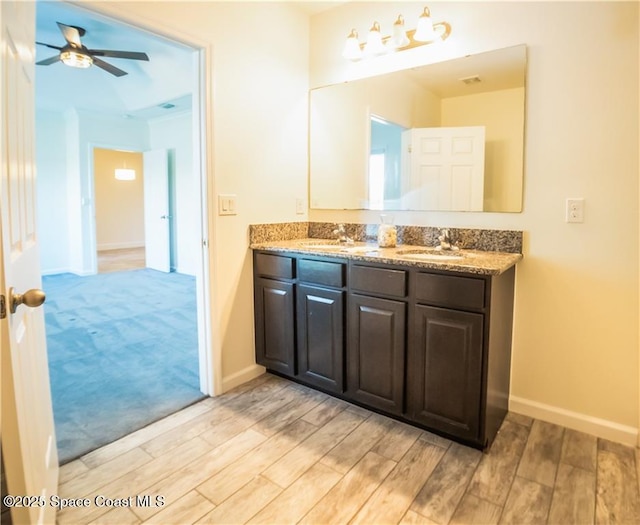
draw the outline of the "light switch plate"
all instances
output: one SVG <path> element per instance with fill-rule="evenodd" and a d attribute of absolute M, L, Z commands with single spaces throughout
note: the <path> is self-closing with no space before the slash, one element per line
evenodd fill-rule
<path fill-rule="evenodd" d="M 305 213 L 305 200 L 302 198 L 296 198 L 296 214 L 297 214 L 301 215 Z"/>
<path fill-rule="evenodd" d="M 237 213 L 236 202 L 237 196 L 234 194 L 218 194 L 218 215 L 236 215 Z"/>

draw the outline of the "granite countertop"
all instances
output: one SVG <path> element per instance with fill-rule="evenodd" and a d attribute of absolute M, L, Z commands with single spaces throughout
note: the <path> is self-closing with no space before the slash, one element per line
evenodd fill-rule
<path fill-rule="evenodd" d="M 352 244 L 341 244 L 334 240 L 310 238 L 250 244 L 250 248 L 256 250 L 263 250 L 275 252 L 292 252 L 364 261 L 376 263 L 395 264 L 424 268 L 488 275 L 499 275 L 513 266 L 523 258 L 522 254 L 502 252 L 473 250 L 439 251 L 432 247 L 402 244 L 394 248 L 379 248 L 377 244 L 361 242 L 356 242 Z"/>

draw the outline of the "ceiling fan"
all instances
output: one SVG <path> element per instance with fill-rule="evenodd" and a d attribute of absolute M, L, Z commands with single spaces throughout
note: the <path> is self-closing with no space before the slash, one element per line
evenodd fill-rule
<path fill-rule="evenodd" d="M 149 59 L 146 53 L 125 51 L 89 49 L 81 43 L 81 37 L 86 34 L 86 30 L 80 27 L 67 25 L 56 22 L 66 41 L 66 45 L 61 47 L 41 42 L 36 42 L 36 44 L 59 50 L 59 54 L 36 63 L 38 65 L 49 65 L 61 61 L 66 65 L 78 68 L 86 68 L 95 65 L 117 77 L 128 75 L 126 72 L 104 61 L 100 57 L 109 57 L 148 61 Z"/>

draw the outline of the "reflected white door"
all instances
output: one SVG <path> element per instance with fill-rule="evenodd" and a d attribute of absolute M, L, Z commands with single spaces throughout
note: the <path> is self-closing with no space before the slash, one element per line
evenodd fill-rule
<path fill-rule="evenodd" d="M 2 71 L 2 112 L 3 118 L 1 148 L 2 165 L 0 227 L 2 240 L 1 245 L 0 292 L 6 300 L 5 316 L 0 322 L 0 334 L 2 341 L 2 444 L 9 493 L 13 495 L 24 495 L 42 498 L 33 507 L 11 509 L 15 523 L 54 523 L 56 509 L 44 503 L 57 492 L 58 476 L 58 461 L 50 391 L 43 308 L 20 305 L 12 311 L 12 295 L 41 288 L 40 266 L 36 230 L 35 129 L 34 84 L 35 2 L 4 1 L 0 3 L 2 31 L 0 67 Z"/>
<path fill-rule="evenodd" d="M 415 128 L 408 131 L 411 135 L 411 156 L 410 193 L 414 209 L 464 211 L 483 211 L 484 186 L 485 127 L 481 126 L 472 127 Z"/>
<path fill-rule="evenodd" d="M 164 149 L 144 152 L 143 156 L 144 164 L 144 207 L 146 267 L 164 272 L 170 272 L 170 224 L 171 218 L 169 212 L 169 187 L 168 152 Z"/>

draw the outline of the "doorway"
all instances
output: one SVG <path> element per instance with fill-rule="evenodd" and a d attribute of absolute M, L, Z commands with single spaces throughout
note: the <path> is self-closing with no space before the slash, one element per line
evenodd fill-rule
<path fill-rule="evenodd" d="M 208 274 L 203 240 L 206 236 L 206 177 L 204 171 L 201 97 L 204 62 L 198 58 L 203 51 L 191 48 L 186 57 L 191 69 L 191 92 L 157 106 L 131 111 L 126 117 L 71 110 L 61 114 L 36 112 L 38 142 L 39 200 L 43 207 L 39 212 L 45 291 L 50 295 L 44 308 L 48 316 L 64 312 L 47 330 L 52 336 L 69 328 L 76 329 L 71 342 L 62 347 L 70 361 L 50 362 L 50 368 L 61 367 L 75 378 L 58 391 L 58 398 L 70 399 L 81 390 L 77 381 L 82 377 L 90 379 L 91 394 L 81 399 L 100 415 L 103 425 L 98 434 L 103 435 L 110 429 L 104 407 L 115 407 L 117 420 L 129 422 L 135 413 L 149 414 L 150 400 L 127 379 L 117 386 L 113 375 L 119 370 L 132 371 L 146 379 L 155 377 L 157 389 L 151 398 L 158 400 L 161 392 L 168 392 L 170 398 L 182 400 L 182 405 L 173 407 L 163 401 L 160 418 L 214 391 L 206 349 L 210 347 L 207 290 Z M 115 271 L 106 284 L 95 284 L 99 276 L 97 256 L 100 244 L 113 247 L 137 240 L 100 240 L 97 226 L 98 198 L 104 190 L 97 187 L 92 167 L 96 148 L 142 152 L 157 146 L 167 149 L 171 176 L 169 190 L 175 198 L 168 215 L 174 235 L 170 245 L 170 273 L 158 272 L 143 280 L 142 272 L 116 282 Z M 75 305 L 69 304 L 72 294 L 61 293 L 62 303 L 55 299 L 57 289 L 52 280 L 62 274 L 77 292 Z M 178 347 L 184 343 L 194 349 L 195 367 L 180 371 Z M 134 311 L 138 306 L 158 306 L 151 314 L 156 318 L 167 313 L 171 314 L 152 327 Z M 159 342 L 136 336 L 134 328 L 141 334 L 160 335 L 162 340 L 171 341 L 172 347 L 163 354 L 158 353 Z M 110 328 L 81 325 L 92 318 L 104 320 L 109 312 L 118 313 Z M 177 384 L 189 383 L 195 397 L 183 396 L 165 382 L 170 378 Z M 63 463 L 89 450 L 64 455 L 65 433 L 59 432 L 60 459 Z M 98 362 L 100 371 L 109 373 L 110 385 L 99 386 L 97 373 L 91 367 Z M 114 291 L 131 290 L 135 295 L 121 303 L 113 302 Z M 80 412 L 65 411 L 67 419 L 78 426 L 83 424 Z M 125 229 L 133 230 L 133 219 L 119 209 Z M 186 99 L 189 104 L 188 111 L 178 111 L 169 116 L 162 111 L 180 109 Z M 110 390 L 120 398 L 107 400 L 101 396 Z M 137 359 L 134 365 L 122 366 L 127 356 Z M 127 341 L 126 348 L 115 351 L 117 341 Z M 123 435 L 136 429 L 136 425 L 124 427 Z M 53 376 L 54 411 L 56 407 L 56 389 Z M 180 189 L 185 173 L 192 175 Z M 87 22 L 75 22 L 67 16 L 64 21 L 81 25 Z M 82 314 L 70 307 L 85 306 Z M 51 237 L 54 227 L 60 234 L 59 238 Z M 50 359 L 56 343 L 49 343 Z M 96 288 L 93 293 L 88 290 L 89 283 Z M 83 10 L 82 17 L 93 17 Z M 159 363 L 167 368 L 157 371 Z M 151 422 L 141 421 L 138 428 Z M 185 145 L 185 136 L 193 140 Z M 87 436 L 77 433 L 81 441 Z M 136 344 L 139 352 L 131 350 Z"/>
<path fill-rule="evenodd" d="M 143 158 L 141 152 L 136 152 L 94 147 L 93 152 L 93 178 L 95 210 L 97 273 L 131 270 L 145 267 L 144 183 Z"/>

